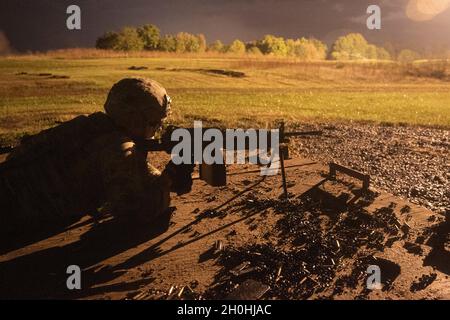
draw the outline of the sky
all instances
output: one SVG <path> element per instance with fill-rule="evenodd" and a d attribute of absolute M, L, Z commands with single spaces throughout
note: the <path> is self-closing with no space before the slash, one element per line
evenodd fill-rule
<path fill-rule="evenodd" d="M 398 47 L 417 49 L 437 49 L 450 48 L 450 0 L 158 0 L 0 0 L 0 49 L 11 48 L 18 52 L 35 51 L 74 47 L 93 47 L 97 38 L 106 31 L 118 30 L 125 26 L 137 26 L 149 23 L 157 25 L 163 34 L 172 34 L 182 31 L 193 33 L 203 33 L 209 42 L 219 39 L 227 43 L 237 38 L 246 41 L 256 40 L 267 34 L 273 34 L 287 38 L 314 37 L 331 44 L 338 36 L 352 32 L 362 32 L 369 41 L 379 45 L 389 42 Z M 81 8 L 81 30 L 71 31 L 66 28 L 66 8 L 73 3 Z M 381 7 L 382 19 L 382 30 L 368 30 L 366 23 L 368 5 L 376 4 Z"/>

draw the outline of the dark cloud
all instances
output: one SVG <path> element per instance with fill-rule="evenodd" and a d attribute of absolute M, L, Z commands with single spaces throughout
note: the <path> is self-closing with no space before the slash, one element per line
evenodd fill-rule
<path fill-rule="evenodd" d="M 408 0 L 275 0 L 131 0 L 125 1 L 113 0 L 3 0 L 0 3 L 0 29 L 5 31 L 14 47 L 20 51 L 72 47 L 86 47 L 93 46 L 97 37 L 105 31 L 118 29 L 127 25 L 140 25 L 146 23 L 153 23 L 159 26 L 163 33 L 175 33 L 181 31 L 196 33 L 204 33 L 210 41 L 220 39 L 226 42 L 239 38 L 247 41 L 256 39 L 268 33 L 288 37 L 313 36 L 331 43 L 337 36 L 349 32 L 361 32 L 370 40 L 380 44 L 388 41 L 409 46 L 417 46 L 450 45 L 450 39 L 447 35 L 450 27 L 450 12 L 445 12 L 431 21 L 420 23 L 409 20 L 404 13 Z M 383 27 L 381 31 L 368 31 L 365 25 L 366 9 L 371 4 L 378 4 L 382 7 Z M 82 31 L 68 31 L 65 26 L 66 9 L 69 4 L 78 4 L 82 9 Z"/>

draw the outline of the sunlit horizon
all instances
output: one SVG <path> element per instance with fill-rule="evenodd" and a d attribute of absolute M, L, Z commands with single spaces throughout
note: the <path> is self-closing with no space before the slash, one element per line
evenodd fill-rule
<path fill-rule="evenodd" d="M 406 14 L 408 18 L 414 21 L 429 21 L 434 19 L 434 18 L 448 10 L 450 7 L 450 0 L 410 0 L 407 6 L 406 10 Z"/>

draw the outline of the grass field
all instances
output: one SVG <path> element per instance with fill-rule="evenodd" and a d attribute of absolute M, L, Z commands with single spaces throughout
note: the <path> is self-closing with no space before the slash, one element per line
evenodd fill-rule
<path fill-rule="evenodd" d="M 23 135 L 33 133 L 79 115 L 102 110 L 108 90 L 119 79 L 131 76 L 141 76 L 156 79 L 166 87 L 174 102 L 172 121 L 178 124 L 191 126 L 194 119 L 204 120 L 210 124 L 223 126 L 258 127 L 270 125 L 276 119 L 283 118 L 288 122 L 302 123 L 308 121 L 365 121 L 389 124 L 415 125 L 450 128 L 450 83 L 446 65 L 434 65 L 430 62 L 424 62 L 420 65 L 406 66 L 388 62 L 372 63 L 302 62 L 284 59 L 248 57 L 244 58 L 207 56 L 201 57 L 168 55 L 162 56 L 136 57 L 115 56 L 107 57 L 80 57 L 68 54 L 61 55 L 23 56 L 0 58 L 0 144 L 13 143 Z M 222 71 L 235 71 L 244 73 L 242 77 L 237 77 Z M 128 70 L 132 66 L 146 66 L 145 70 Z"/>

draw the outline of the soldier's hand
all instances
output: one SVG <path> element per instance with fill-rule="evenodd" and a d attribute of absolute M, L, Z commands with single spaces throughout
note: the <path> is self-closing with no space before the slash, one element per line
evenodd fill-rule
<path fill-rule="evenodd" d="M 163 130 L 161 134 L 161 142 L 164 147 L 164 151 L 169 154 L 171 154 L 172 150 L 176 143 L 172 141 L 171 142 L 171 137 L 174 130 L 180 128 L 172 125 L 167 125 Z"/>
<path fill-rule="evenodd" d="M 190 192 L 192 188 L 192 175 L 195 165 L 185 164 L 175 165 L 171 160 L 163 171 L 168 175 L 171 180 L 171 191 L 177 193 L 178 195 L 182 195 Z"/>

